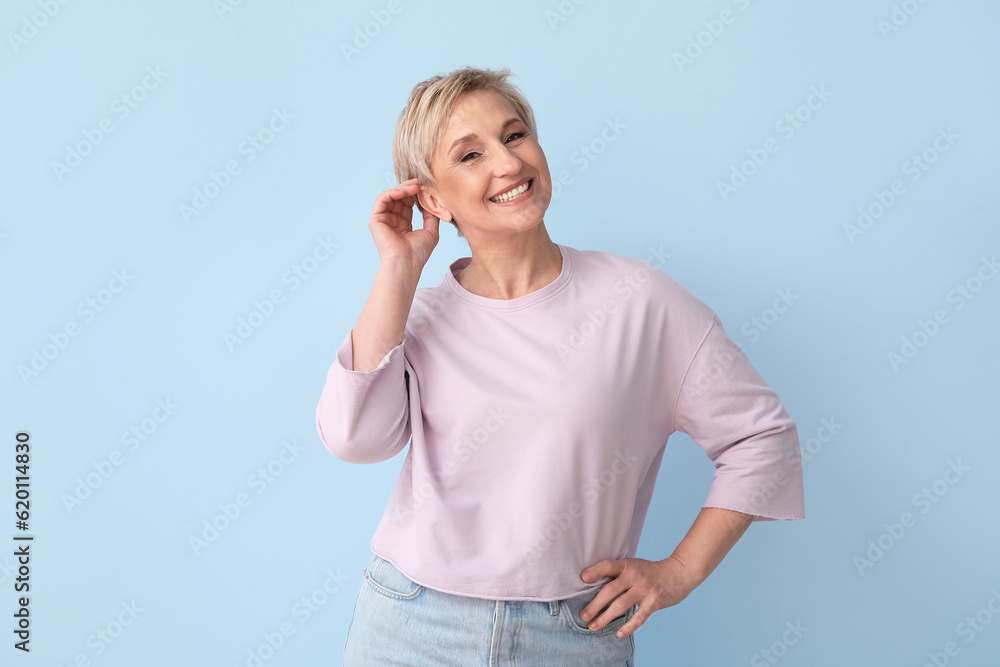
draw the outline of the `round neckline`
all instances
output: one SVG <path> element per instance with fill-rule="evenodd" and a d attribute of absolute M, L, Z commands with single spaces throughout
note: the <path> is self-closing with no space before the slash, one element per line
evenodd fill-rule
<path fill-rule="evenodd" d="M 464 301 L 479 306 L 499 310 L 511 310 L 523 308 L 540 302 L 552 296 L 562 290 L 571 278 L 573 266 L 571 248 L 557 243 L 562 256 L 562 264 L 560 273 L 555 280 L 539 289 L 522 296 L 511 299 L 497 299 L 486 297 L 472 293 L 459 283 L 455 275 L 471 264 L 472 257 L 464 257 L 454 261 L 450 266 L 445 276 L 445 282 L 456 296 Z"/>

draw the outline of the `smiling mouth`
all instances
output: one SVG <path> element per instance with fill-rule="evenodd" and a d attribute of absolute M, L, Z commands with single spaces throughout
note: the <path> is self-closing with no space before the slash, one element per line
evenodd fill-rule
<path fill-rule="evenodd" d="M 531 179 L 525 183 L 502 194 L 490 198 L 490 201 L 497 203 L 505 203 L 517 198 L 529 190 L 533 182 L 533 179 Z"/>

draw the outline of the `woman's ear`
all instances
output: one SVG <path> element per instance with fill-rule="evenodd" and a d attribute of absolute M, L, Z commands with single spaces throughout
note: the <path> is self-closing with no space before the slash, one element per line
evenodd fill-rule
<path fill-rule="evenodd" d="M 429 211 L 445 222 L 451 222 L 453 217 L 450 211 L 443 205 L 432 186 L 421 186 L 417 193 L 418 201 L 425 210 Z"/>

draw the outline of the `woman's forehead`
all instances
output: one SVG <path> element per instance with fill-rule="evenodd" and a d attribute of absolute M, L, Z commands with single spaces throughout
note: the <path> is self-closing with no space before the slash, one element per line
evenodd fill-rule
<path fill-rule="evenodd" d="M 498 93 L 488 90 L 478 90 L 464 94 L 456 100 L 455 104 L 445 125 L 444 135 L 452 131 L 458 132 L 462 131 L 461 126 L 474 124 L 485 119 L 483 113 L 496 114 L 501 123 L 511 117 L 518 117 L 513 105 L 504 97 Z"/>

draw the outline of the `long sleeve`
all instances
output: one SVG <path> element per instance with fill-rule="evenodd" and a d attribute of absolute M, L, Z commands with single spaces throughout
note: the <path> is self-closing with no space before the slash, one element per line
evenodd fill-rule
<path fill-rule="evenodd" d="M 742 351 L 726 334 L 718 317 L 713 312 L 713 321 L 693 357 L 683 380 L 674 411 L 674 428 L 691 436 L 713 462 L 716 469 L 704 507 L 719 507 L 755 515 L 755 520 L 804 519 L 804 497 L 801 454 L 796 426 L 775 393 L 766 383 Z"/>
<path fill-rule="evenodd" d="M 374 463 L 390 459 L 405 446 L 411 435 L 409 403 L 409 376 L 406 369 L 403 348 L 405 341 L 388 352 L 376 368 L 369 371 L 353 371 L 353 328 L 339 349 L 327 375 L 326 382 L 318 403 L 316 414 L 317 430 L 326 448 L 336 457 L 349 463 Z"/>

